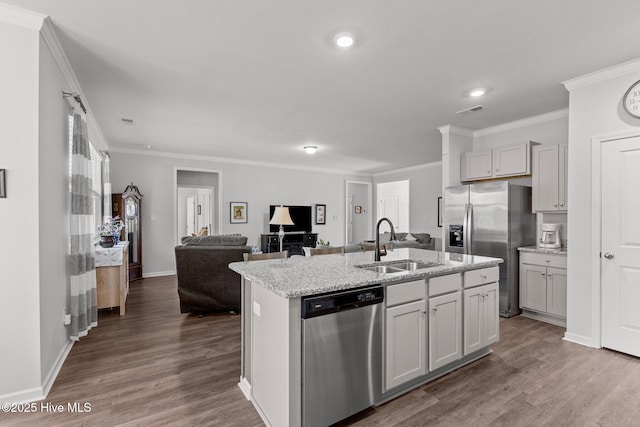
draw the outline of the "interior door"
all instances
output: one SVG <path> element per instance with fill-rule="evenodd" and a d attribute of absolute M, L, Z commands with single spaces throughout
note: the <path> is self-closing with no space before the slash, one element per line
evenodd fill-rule
<path fill-rule="evenodd" d="M 638 189 L 640 185 L 640 136 L 607 142 L 602 146 L 602 220 L 601 275 L 602 295 L 602 343 L 605 347 L 640 357 L 640 200 Z"/>
<path fill-rule="evenodd" d="M 379 219 L 386 217 L 394 224 L 395 230 L 399 230 L 401 225 L 399 223 L 399 196 L 395 194 L 382 194 L 380 198 L 380 202 Z M 380 225 L 380 233 L 390 231 L 390 228 L 386 222 Z"/>

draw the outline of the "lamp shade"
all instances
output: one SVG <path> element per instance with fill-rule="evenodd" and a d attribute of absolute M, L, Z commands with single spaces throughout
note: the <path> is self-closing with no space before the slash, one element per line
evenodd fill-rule
<path fill-rule="evenodd" d="M 280 207 L 275 207 L 275 210 L 269 224 L 278 225 L 295 225 L 291 218 L 288 207 L 278 206 Z"/>

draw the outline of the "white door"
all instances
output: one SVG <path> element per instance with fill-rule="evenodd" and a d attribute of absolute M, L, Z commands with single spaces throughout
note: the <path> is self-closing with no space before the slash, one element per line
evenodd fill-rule
<path fill-rule="evenodd" d="M 640 135 L 632 138 L 623 139 L 604 143 L 602 147 L 602 245 L 601 249 L 602 319 L 602 343 L 605 347 L 640 357 L 640 189 Z"/>
<path fill-rule="evenodd" d="M 378 219 L 387 217 L 394 225 L 394 226 L 397 231 L 399 224 L 399 196 L 394 194 L 382 194 L 380 200 L 380 207 Z M 386 222 L 380 225 L 380 233 L 386 232 L 391 230 Z"/>
<path fill-rule="evenodd" d="M 186 197 L 186 236 L 189 236 L 195 234 L 196 223 L 195 210 L 195 197 Z"/>

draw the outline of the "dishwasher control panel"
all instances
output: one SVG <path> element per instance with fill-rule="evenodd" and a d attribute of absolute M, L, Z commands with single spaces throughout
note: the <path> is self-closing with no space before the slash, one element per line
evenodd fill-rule
<path fill-rule="evenodd" d="M 384 290 L 382 286 L 376 286 L 366 288 L 328 294 L 312 296 L 302 298 L 301 317 L 304 319 L 365 306 L 380 303 L 384 300 Z"/>

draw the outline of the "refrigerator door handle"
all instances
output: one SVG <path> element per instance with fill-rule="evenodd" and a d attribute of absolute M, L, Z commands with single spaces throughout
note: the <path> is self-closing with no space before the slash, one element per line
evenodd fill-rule
<path fill-rule="evenodd" d="M 472 239 L 473 231 L 473 203 L 468 203 L 465 213 L 464 220 L 465 224 L 464 229 L 465 238 L 464 236 L 464 253 L 470 256 L 471 252 L 471 244 L 473 243 Z"/>
<path fill-rule="evenodd" d="M 468 235 L 469 221 L 468 223 L 469 214 L 469 210 L 470 204 L 465 204 L 465 209 L 463 223 L 463 254 L 468 254 L 468 246 L 469 244 Z"/>

